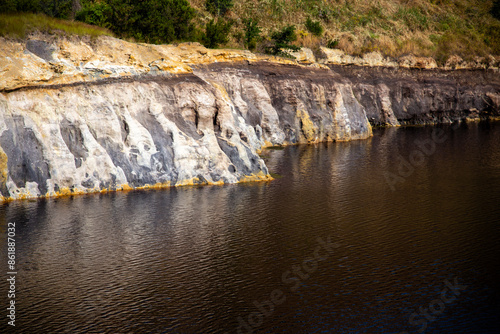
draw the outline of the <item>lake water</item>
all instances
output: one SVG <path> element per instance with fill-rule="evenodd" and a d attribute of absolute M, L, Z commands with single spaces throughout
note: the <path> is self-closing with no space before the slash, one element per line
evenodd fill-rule
<path fill-rule="evenodd" d="M 420 333 L 499 333 L 500 306 L 500 122 L 452 126 L 375 129 L 373 138 L 363 141 L 296 146 L 262 152 L 270 169 L 281 176 L 272 182 L 113 193 L 35 201 L 18 201 L 0 205 L 1 265 L 2 271 L 0 333 L 15 332 L 7 324 L 7 223 L 16 222 L 16 333 Z"/>

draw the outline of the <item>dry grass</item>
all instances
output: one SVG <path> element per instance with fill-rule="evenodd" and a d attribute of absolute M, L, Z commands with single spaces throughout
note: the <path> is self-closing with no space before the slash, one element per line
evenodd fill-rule
<path fill-rule="evenodd" d="M 262 45 L 269 42 L 268 38 L 272 32 L 292 23 L 297 27 L 298 39 L 297 44 L 316 50 L 321 45 L 339 48 L 349 54 L 358 55 L 369 52 L 378 51 L 387 56 L 396 57 L 411 54 L 418 56 L 431 56 L 442 62 L 454 53 L 466 59 L 489 54 L 500 55 L 500 21 L 493 18 L 489 13 L 493 0 L 290 0 L 234 0 L 234 7 L 225 15 L 234 21 L 230 40 L 226 47 L 244 48 L 243 41 L 244 29 L 243 18 L 253 18 L 259 20 L 263 38 Z M 95 36 L 112 34 L 107 30 L 77 22 L 58 20 L 43 15 L 27 14 L 0 15 L 0 36 L 21 37 L 34 30 L 45 32 Z M 189 0 L 197 12 L 195 23 L 201 30 L 213 16 L 205 10 L 205 0 Z M 321 37 L 317 37 L 308 32 L 305 26 L 307 18 L 321 22 L 325 32 Z"/>
<path fill-rule="evenodd" d="M 236 21 L 233 30 L 242 30 L 241 20 L 250 17 L 258 19 L 265 35 L 288 24 L 295 24 L 298 31 L 308 32 L 304 24 L 308 17 L 321 21 L 325 31 L 320 39 L 304 34 L 299 34 L 298 44 L 314 49 L 321 45 L 333 45 L 350 54 L 360 54 L 378 50 L 387 56 L 396 57 L 412 53 L 417 56 L 433 56 L 441 60 L 454 53 L 466 58 L 489 53 L 500 55 L 500 21 L 494 19 L 489 13 L 493 0 L 317 0 L 234 0 L 235 5 L 227 16 Z M 199 10 L 199 19 L 201 24 L 212 16 L 204 10 L 204 0 L 190 0 L 191 4 Z M 238 41 L 234 40 L 229 43 L 234 46 L 238 46 Z"/>
<path fill-rule="evenodd" d="M 36 31 L 51 33 L 58 33 L 72 35 L 76 35 L 96 37 L 102 35 L 113 35 L 109 30 L 94 26 L 89 25 L 79 22 L 55 19 L 42 14 L 20 13 L 15 14 L 0 14 L 0 36 L 14 38 L 23 38 L 31 32 Z"/>
<path fill-rule="evenodd" d="M 312 50 L 318 50 L 320 46 L 322 41 L 321 37 L 316 36 L 306 31 L 300 30 L 297 33 L 298 38 L 295 44 L 308 48 Z"/>

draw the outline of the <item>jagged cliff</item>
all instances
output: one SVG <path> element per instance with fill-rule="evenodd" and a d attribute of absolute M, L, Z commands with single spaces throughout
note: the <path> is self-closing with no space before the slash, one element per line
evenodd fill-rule
<path fill-rule="evenodd" d="M 108 37 L 91 40 L 63 37 L 35 36 L 26 41 L 0 40 L 0 200 L 124 189 L 194 184 L 217 184 L 272 179 L 258 152 L 265 146 L 361 139 L 371 137 L 371 123 L 397 125 L 400 121 L 431 122 L 499 114 L 500 86 L 497 69 L 470 71 L 465 74 L 441 70 L 425 70 L 383 66 L 367 67 L 339 66 L 327 55 L 319 61 L 307 49 L 297 55 L 299 62 L 255 55 L 247 51 L 231 50 L 209 50 L 197 44 L 183 44 L 176 46 L 135 44 Z"/>

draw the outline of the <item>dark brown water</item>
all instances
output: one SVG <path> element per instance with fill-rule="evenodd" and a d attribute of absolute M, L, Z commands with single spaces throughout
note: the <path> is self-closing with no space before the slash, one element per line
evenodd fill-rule
<path fill-rule="evenodd" d="M 500 123 L 483 123 L 459 126 L 375 130 L 372 140 L 292 147 L 264 152 L 268 166 L 283 177 L 269 183 L 181 188 L 158 191 L 119 193 L 47 200 L 14 202 L 0 206 L 1 264 L 2 271 L 0 332 L 39 333 L 420 333 L 498 333 L 500 308 Z M 17 260 L 15 330 L 7 324 L 6 227 L 9 222 L 16 222 Z"/>

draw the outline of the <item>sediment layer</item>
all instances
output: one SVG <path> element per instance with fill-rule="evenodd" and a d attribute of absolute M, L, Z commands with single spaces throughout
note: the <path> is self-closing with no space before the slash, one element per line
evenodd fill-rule
<path fill-rule="evenodd" d="M 453 71 L 379 66 L 336 65 L 323 59 L 319 64 L 308 51 L 298 61 L 255 55 L 247 51 L 231 50 L 208 50 L 197 44 L 182 44 L 178 46 L 159 46 L 130 43 L 107 37 L 87 41 L 79 39 L 41 39 L 36 36 L 26 41 L 1 41 L 0 66 L 0 200 L 45 197 L 115 190 L 202 184 L 222 184 L 272 179 L 264 162 L 258 155 L 261 149 L 268 146 L 365 139 L 371 136 L 371 125 L 427 124 L 499 116 L 500 86 L 498 70 L 493 69 Z"/>

